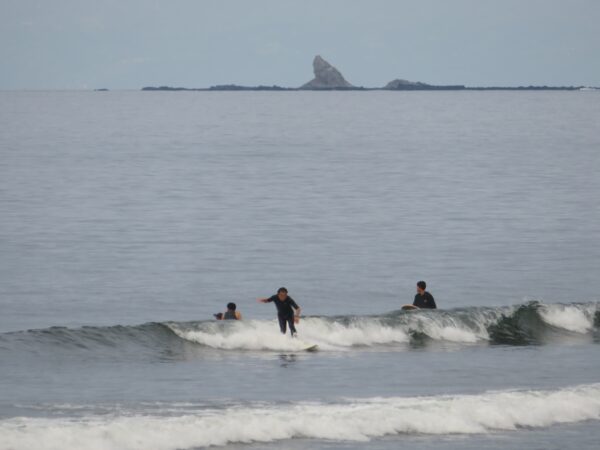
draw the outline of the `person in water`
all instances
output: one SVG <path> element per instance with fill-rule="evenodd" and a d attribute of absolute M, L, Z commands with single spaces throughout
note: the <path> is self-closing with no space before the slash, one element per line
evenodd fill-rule
<path fill-rule="evenodd" d="M 236 311 L 237 307 L 235 303 L 228 303 L 227 306 L 227 311 L 224 313 L 219 313 L 214 315 L 217 320 L 242 320 L 242 317 L 240 312 Z"/>
<path fill-rule="evenodd" d="M 426 281 L 419 281 L 417 284 L 417 293 L 414 299 L 413 306 L 423 309 L 436 309 L 437 307 L 434 298 L 430 293 L 426 291 Z"/>
<path fill-rule="evenodd" d="M 286 334 L 288 325 L 292 336 L 294 338 L 297 332 L 295 327 L 295 323 L 298 323 L 300 317 L 301 309 L 293 299 L 288 295 L 288 291 L 284 286 L 278 289 L 277 294 L 267 298 L 258 299 L 259 302 L 264 303 L 274 302 L 277 309 L 278 318 L 280 329 L 282 334 Z"/>

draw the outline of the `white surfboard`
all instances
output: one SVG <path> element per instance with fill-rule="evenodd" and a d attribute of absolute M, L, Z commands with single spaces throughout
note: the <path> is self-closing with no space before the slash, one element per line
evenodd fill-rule
<path fill-rule="evenodd" d="M 313 352 L 318 350 L 318 345 L 316 344 L 308 343 L 302 340 L 298 340 L 298 344 L 302 345 L 301 346 L 301 348 L 297 351 L 304 351 Z"/>
<path fill-rule="evenodd" d="M 421 309 L 413 305 L 406 304 L 401 307 L 402 310 L 418 310 Z"/>
<path fill-rule="evenodd" d="M 318 351 L 318 345 L 316 344 L 312 344 L 314 345 L 310 345 L 304 348 L 303 347 L 303 351 L 312 352 Z"/>

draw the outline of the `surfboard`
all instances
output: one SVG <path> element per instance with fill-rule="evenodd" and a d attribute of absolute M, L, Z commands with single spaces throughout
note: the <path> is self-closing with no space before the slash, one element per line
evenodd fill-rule
<path fill-rule="evenodd" d="M 304 351 L 313 352 L 318 350 L 318 345 L 316 344 L 309 343 L 302 340 L 298 340 L 298 345 L 299 343 L 302 347 L 297 351 Z"/>
<path fill-rule="evenodd" d="M 402 310 L 418 310 L 421 309 L 413 305 L 407 304 L 401 307 Z"/>

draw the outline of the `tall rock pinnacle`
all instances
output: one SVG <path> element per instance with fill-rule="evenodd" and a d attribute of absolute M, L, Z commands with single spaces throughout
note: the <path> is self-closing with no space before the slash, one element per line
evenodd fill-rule
<path fill-rule="evenodd" d="M 319 55 L 316 55 L 313 61 L 313 67 L 315 78 L 307 83 L 300 87 L 300 89 L 326 89 L 349 88 L 353 88 L 354 86 L 344 79 L 341 73 L 334 67 L 326 61 Z"/>

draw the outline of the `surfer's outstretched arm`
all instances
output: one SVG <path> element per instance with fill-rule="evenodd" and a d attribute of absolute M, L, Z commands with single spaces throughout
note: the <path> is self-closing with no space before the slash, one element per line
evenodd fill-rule
<path fill-rule="evenodd" d="M 256 302 L 262 303 L 266 303 L 270 302 L 270 298 L 260 298 L 256 300 L 258 301 Z"/>

